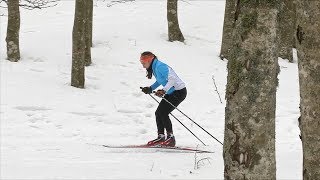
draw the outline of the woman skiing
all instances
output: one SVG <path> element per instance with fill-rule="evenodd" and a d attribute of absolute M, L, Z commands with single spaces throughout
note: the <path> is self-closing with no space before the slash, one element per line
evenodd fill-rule
<path fill-rule="evenodd" d="M 173 147 L 177 143 L 173 134 L 172 125 L 169 115 L 174 109 L 174 105 L 176 107 L 185 99 L 187 94 L 187 90 L 185 84 L 177 75 L 171 67 L 157 59 L 157 58 L 152 52 L 146 51 L 141 54 L 140 61 L 142 65 L 147 71 L 147 78 L 151 79 L 154 74 L 156 81 L 150 86 L 143 87 L 142 90 L 145 94 L 149 94 L 156 90 L 162 84 L 163 88 L 156 91 L 155 95 L 163 98 L 159 104 L 155 113 L 158 134 L 157 138 L 148 142 L 148 145 L 153 146 L 159 145 L 164 146 L 168 146 Z M 165 136 L 165 129 L 166 131 L 167 136 Z M 171 104 L 165 101 L 168 100 Z"/>

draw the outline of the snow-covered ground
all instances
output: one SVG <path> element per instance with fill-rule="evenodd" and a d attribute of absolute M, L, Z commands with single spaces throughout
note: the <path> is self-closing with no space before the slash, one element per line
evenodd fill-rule
<path fill-rule="evenodd" d="M 139 61 L 140 53 L 147 50 L 154 52 L 159 59 L 170 65 L 187 84 L 188 96 L 178 108 L 223 142 L 225 98 L 224 97 L 227 73 L 226 62 L 218 58 L 220 49 L 225 1 L 179 1 L 179 19 L 180 27 L 186 39 L 185 43 L 167 41 L 166 1 L 136 1 L 117 4 L 107 8 L 107 1 L 95 2 L 92 57 L 93 65 L 86 68 L 86 89 L 78 89 L 70 86 L 72 35 L 74 12 L 74 2 L 70 1 L 59 2 L 57 6 L 49 9 L 28 11 L 21 9 L 20 47 L 22 59 L 17 63 L 7 62 L 5 41 L 7 21 L 7 17 L 1 16 L 0 48 L 1 76 L 1 145 L 0 178 L 5 179 L 223 179 L 223 169 L 222 146 L 177 111 L 172 112 L 176 116 L 208 145 L 206 148 L 216 152 L 212 154 L 179 153 L 170 151 L 159 151 L 152 149 L 109 149 L 99 146 L 103 144 L 113 145 L 142 144 L 156 137 L 156 128 L 154 114 L 157 104 L 153 99 L 140 91 L 139 86 L 151 85 L 154 81 L 145 78 L 145 72 Z M 284 60 L 279 60 L 281 72 L 279 76 L 280 82 L 277 94 L 276 142 L 277 166 L 277 179 L 302 179 L 302 153 L 297 120 L 299 116 L 299 101 L 297 63 L 291 64 Z M 174 131 L 178 145 L 195 147 L 200 143 L 172 117 Z M 221 104 L 213 83 L 213 75 L 223 102 Z M 198 161 L 206 157 L 210 161 Z M 196 169 L 195 162 L 199 162 Z"/>

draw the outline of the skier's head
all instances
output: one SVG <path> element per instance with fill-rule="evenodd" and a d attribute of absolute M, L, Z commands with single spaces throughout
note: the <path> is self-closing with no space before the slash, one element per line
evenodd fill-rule
<path fill-rule="evenodd" d="M 146 52 L 141 53 L 140 60 L 141 63 L 144 68 L 147 69 L 149 68 L 152 62 L 152 61 L 155 57 L 155 56 L 152 52 L 148 51 L 144 51 Z"/>

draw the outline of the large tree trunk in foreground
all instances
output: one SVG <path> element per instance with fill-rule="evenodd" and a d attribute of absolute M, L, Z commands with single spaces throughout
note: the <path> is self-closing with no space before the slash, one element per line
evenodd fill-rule
<path fill-rule="evenodd" d="M 275 121 L 276 99 L 276 89 L 278 81 L 277 76 L 279 69 L 277 59 L 278 55 L 277 42 L 277 24 L 278 6 L 276 1 L 238 1 L 235 22 L 235 28 L 233 34 L 233 39 L 234 45 L 231 51 L 228 63 L 228 73 L 226 94 L 227 102 L 225 113 L 225 134 L 223 151 L 225 168 L 224 175 L 225 179 L 276 179 L 275 144 Z"/>
<path fill-rule="evenodd" d="M 282 0 L 281 3 L 279 14 L 279 57 L 290 60 L 289 61 L 289 62 L 293 62 L 293 52 L 292 50 L 295 46 L 295 32 L 296 12 L 295 0 Z"/>
<path fill-rule="evenodd" d="M 232 32 L 233 32 L 236 20 L 234 19 L 237 17 L 235 13 L 237 5 L 236 7 L 237 0 L 226 0 L 225 10 L 224 21 L 223 30 L 221 47 L 220 54 L 220 58 L 223 59 L 225 58 L 228 59 L 231 49 L 233 45 L 232 36 Z"/>
<path fill-rule="evenodd" d="M 320 164 L 319 166 L 320 158 L 320 1 L 301 0 L 297 0 L 297 27 L 296 31 L 297 39 L 298 63 L 299 71 L 300 95 L 300 111 L 301 115 L 299 121 L 303 151 L 303 180 L 309 180 L 320 179 Z"/>

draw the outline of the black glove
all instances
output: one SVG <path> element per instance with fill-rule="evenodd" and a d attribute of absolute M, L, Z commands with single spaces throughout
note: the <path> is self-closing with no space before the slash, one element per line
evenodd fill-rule
<path fill-rule="evenodd" d="M 145 87 L 141 88 L 142 90 L 142 92 L 146 93 L 144 94 L 148 94 L 152 93 L 152 91 L 151 87 Z"/>
<path fill-rule="evenodd" d="M 166 92 L 163 90 L 157 90 L 155 93 L 155 95 L 159 97 L 163 97 L 164 96 Z"/>

